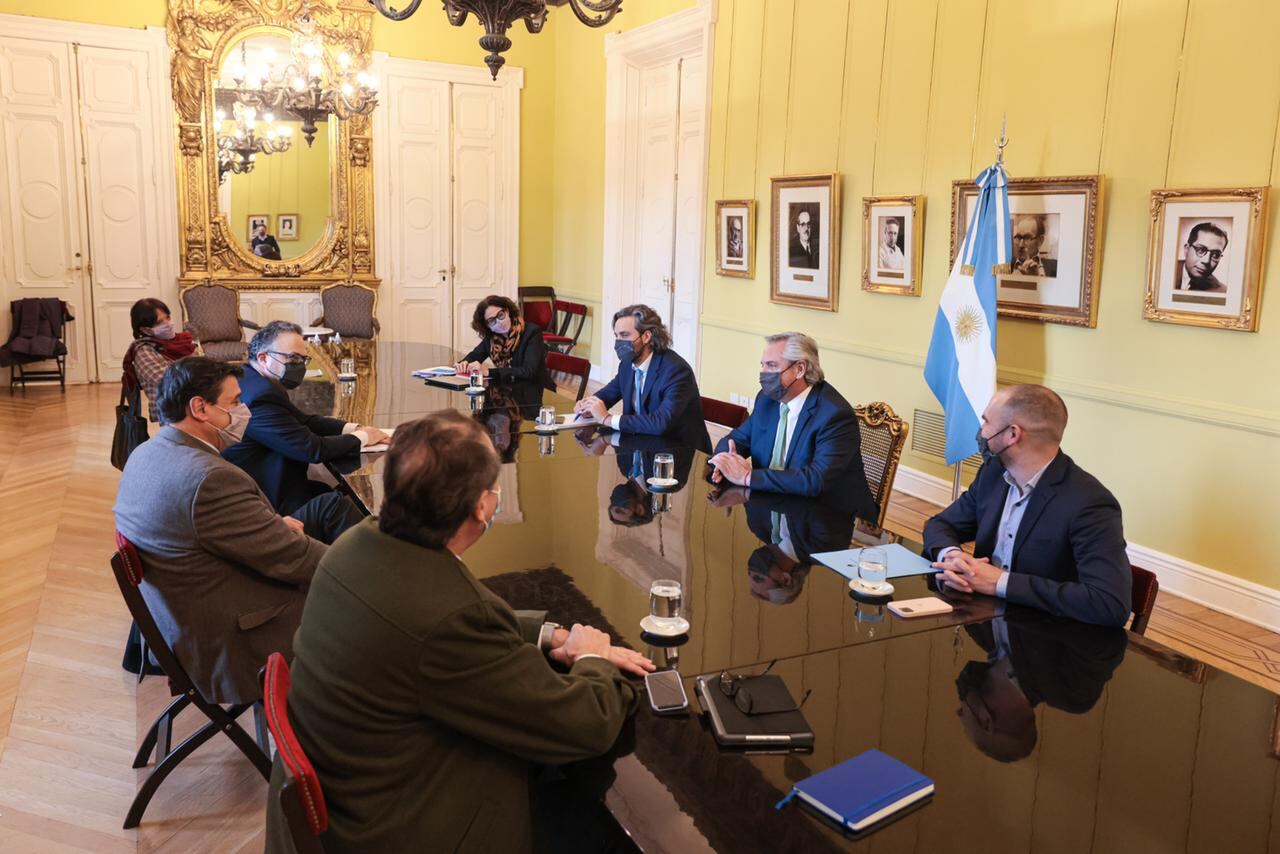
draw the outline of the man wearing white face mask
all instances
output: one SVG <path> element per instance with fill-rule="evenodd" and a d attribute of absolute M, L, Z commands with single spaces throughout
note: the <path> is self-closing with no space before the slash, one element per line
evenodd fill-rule
<path fill-rule="evenodd" d="M 327 546 L 306 534 L 302 520 L 279 516 L 250 477 L 219 454 L 242 437 L 251 415 L 239 399 L 238 366 L 193 355 L 178 361 L 167 369 L 158 389 L 157 404 L 163 428 L 130 456 L 121 478 L 114 510 L 117 530 L 137 547 L 145 566 L 142 593 L 168 643 L 206 697 L 216 703 L 243 703 L 261 698 L 257 672 L 272 651 L 290 652 L 292 636 L 299 623 L 307 587 Z"/>

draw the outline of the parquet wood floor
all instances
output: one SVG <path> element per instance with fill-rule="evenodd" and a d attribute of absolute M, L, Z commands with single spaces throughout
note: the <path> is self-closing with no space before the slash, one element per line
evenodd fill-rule
<path fill-rule="evenodd" d="M 163 679 L 152 678 L 139 685 L 118 666 L 129 619 L 106 563 L 112 547 L 112 507 L 118 475 L 108 462 L 116 388 L 105 385 L 0 393 L 0 852 L 261 852 L 265 784 L 226 739 L 215 739 L 183 763 L 160 789 L 137 832 L 119 827 L 144 773 L 129 768 L 141 733 L 168 700 Z M 1163 592 L 1147 635 L 1273 690 L 1280 690 L 1280 636 Z M 937 507 L 896 492 L 888 516 L 888 526 L 914 536 Z M 194 718 L 179 724 L 177 737 L 198 723 Z"/>

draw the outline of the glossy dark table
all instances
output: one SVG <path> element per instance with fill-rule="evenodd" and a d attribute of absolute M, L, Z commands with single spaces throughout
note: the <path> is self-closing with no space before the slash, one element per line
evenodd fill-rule
<path fill-rule="evenodd" d="M 808 554 L 848 546 L 853 527 L 812 501 L 765 494 L 718 493 L 705 480 L 705 455 L 651 440 L 581 431 L 547 438 L 532 434 L 532 419 L 477 400 L 473 416 L 485 423 L 502 456 L 503 506 L 496 525 L 465 557 L 470 569 L 517 607 L 549 608 L 558 622 L 590 621 L 684 675 L 693 708 L 687 716 L 657 717 L 642 705 L 621 756 L 610 757 L 599 790 L 615 819 L 644 851 L 1197 852 L 1280 851 L 1280 823 L 1272 822 L 1280 797 L 1276 695 L 1123 630 L 1083 626 L 979 597 L 948 596 L 957 609 L 950 616 L 907 621 L 851 599 L 841 575 L 806 560 Z M 801 808 L 772 809 L 794 782 L 875 746 L 933 777 L 938 791 L 926 805 L 859 840 Z M 718 747 L 697 711 L 691 677 L 721 669 L 754 673 L 773 660 L 795 697 L 814 691 L 803 709 L 817 736 L 809 753 L 747 754 Z M 336 402 L 361 400 L 374 417 L 350 418 L 389 427 L 442 407 L 471 411 L 472 401 L 460 392 L 427 387 L 408 372 L 451 360 L 393 345 L 378 348 L 377 390 L 333 394 Z M 637 625 L 648 610 L 648 584 L 659 577 L 681 580 L 691 632 L 680 646 L 655 643 Z M 380 458 L 370 455 L 346 465 L 342 477 L 374 512 L 380 499 Z M 641 485 L 657 450 L 676 453 L 679 488 L 654 495 Z M 1018 713 L 1034 716 L 1034 742 L 1017 749 L 983 731 Z M 899 599 L 931 594 L 925 577 L 895 579 Z M 1016 695 L 998 694 L 988 663 L 1002 649 L 994 667 L 1013 673 Z M 788 521 L 790 555 L 771 540 L 774 513 Z M 538 389 L 537 400 L 567 411 L 572 401 Z M 382 370 L 395 357 L 404 373 Z"/>

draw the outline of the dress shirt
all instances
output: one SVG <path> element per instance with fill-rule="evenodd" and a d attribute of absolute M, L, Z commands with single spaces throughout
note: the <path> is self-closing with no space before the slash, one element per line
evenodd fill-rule
<path fill-rule="evenodd" d="M 796 423 L 805 402 L 813 387 L 806 383 L 805 388 L 796 397 L 782 405 L 788 408 L 788 417 L 786 429 L 786 436 L 783 449 L 783 461 L 787 458 Z"/>
<path fill-rule="evenodd" d="M 880 267 L 885 269 L 900 270 L 904 269 L 905 259 L 903 253 L 895 244 L 891 245 L 881 244 L 879 255 L 880 257 Z"/>

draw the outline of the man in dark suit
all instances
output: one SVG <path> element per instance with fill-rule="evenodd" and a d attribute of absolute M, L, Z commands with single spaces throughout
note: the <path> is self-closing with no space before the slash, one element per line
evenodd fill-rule
<path fill-rule="evenodd" d="M 965 733 L 984 754 L 1003 762 L 1017 761 L 1031 754 L 1038 738 L 1034 708 L 1042 703 L 1070 714 L 1085 714 L 1095 706 L 1105 686 L 1124 657 L 1127 646 L 1127 634 L 1118 627 L 1091 626 L 1026 609 L 1014 609 L 988 622 L 966 626 L 966 632 L 987 654 L 987 661 L 967 661 L 956 680 L 961 705 L 958 712 Z"/>
<path fill-rule="evenodd" d="M 171 364 L 160 381 L 156 403 L 163 428 L 131 454 L 121 477 L 114 511 L 117 530 L 137 546 L 146 570 L 141 590 L 166 640 L 203 695 L 214 703 L 246 703 L 261 699 L 258 671 L 272 651 L 288 652 L 302 613 L 307 587 L 327 546 L 306 534 L 301 520 L 280 516 L 248 475 L 219 456 L 219 450 L 237 441 L 250 417 L 240 398 L 236 365 L 192 355 Z"/>
<path fill-rule="evenodd" d="M 854 410 L 834 388 L 825 382 L 816 344 L 811 337 L 795 331 L 768 336 L 761 360 L 760 391 L 749 420 L 720 441 L 711 460 L 713 483 L 727 482 L 757 490 L 820 498 L 835 509 L 873 522 L 878 519 L 878 511 L 863 469 L 858 421 Z"/>
<path fill-rule="evenodd" d="M 1059 396 L 1041 385 L 1018 385 L 999 390 L 983 413 L 978 445 L 986 460 L 968 490 L 949 507 L 928 521 L 924 529 L 925 553 L 942 572 L 939 579 L 955 590 L 985 594 L 1089 623 L 1118 626 L 1125 624 L 1131 609 L 1132 578 L 1124 540 L 1120 505 L 1108 490 L 1061 451 L 1060 445 L 1067 421 L 1067 408 Z M 975 545 L 972 557 L 959 546 L 972 540 Z"/>
<path fill-rule="evenodd" d="M 244 440 L 224 450 L 223 456 L 253 477 L 276 509 L 283 514 L 297 513 L 316 499 L 328 512 L 347 516 L 343 531 L 362 517 L 348 498 L 332 492 L 328 485 L 308 479 L 308 466 L 356 454 L 365 446 L 387 441 L 385 432 L 335 418 L 302 413 L 290 400 L 287 391 L 298 387 L 304 378 L 308 362 L 306 344 L 298 325 L 284 321 L 271 321 L 253 336 L 248 348 L 249 358 L 241 386 L 241 398 L 253 413 Z M 323 537 L 330 543 L 337 533 L 331 532 Z"/>
<path fill-rule="evenodd" d="M 535 764 L 558 765 L 603 754 L 612 747 L 639 696 L 625 675 L 650 672 L 654 665 L 635 651 L 612 646 L 605 633 L 579 624 L 566 631 L 534 613 L 518 614 L 472 575 L 461 558 L 490 528 L 500 506 L 499 461 L 482 427 L 464 414 L 446 410 L 397 428 L 384 465 L 384 498 L 378 519 L 368 519 L 333 546 L 316 572 L 296 638 L 288 710 L 302 748 L 315 766 L 328 807 L 329 829 L 320 839 L 326 851 L 469 851 L 522 852 L 530 850 L 530 780 Z M 277 756 L 268 801 L 267 852 L 291 851 L 287 824 L 277 802 L 284 768 Z"/>
<path fill-rule="evenodd" d="M 1225 293 L 1228 287 L 1214 275 L 1226 250 L 1228 242 L 1227 232 L 1212 222 L 1200 222 L 1192 228 L 1183 249 L 1183 258 L 1175 266 L 1175 276 L 1174 289 L 1220 293 Z"/>
<path fill-rule="evenodd" d="M 790 266 L 795 268 L 816 269 L 820 266 L 818 243 L 818 238 L 813 229 L 812 215 L 808 209 L 801 209 L 795 219 L 795 233 L 790 236 L 789 255 Z"/>
<path fill-rule="evenodd" d="M 589 416 L 615 431 L 668 437 L 680 444 L 710 453 L 711 445 L 702 411 L 700 394 L 694 372 L 686 361 L 670 349 L 671 339 L 657 312 L 645 305 L 630 305 L 614 314 L 615 349 L 620 362 L 617 375 L 604 388 L 576 404 L 575 413 Z M 621 400 L 623 404 L 623 414 L 612 417 L 607 411 Z"/>
<path fill-rule="evenodd" d="M 775 604 L 789 604 L 798 596 L 813 565 L 812 554 L 848 548 L 853 536 L 854 516 L 833 509 L 818 499 L 763 492 L 746 492 L 745 511 L 749 529 L 764 543 L 748 557 L 749 583 L 752 595 Z M 718 506 L 724 506 L 724 496 L 719 496 Z"/>

